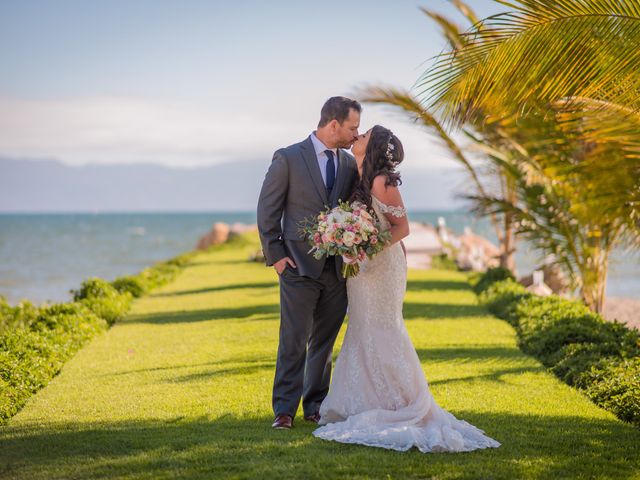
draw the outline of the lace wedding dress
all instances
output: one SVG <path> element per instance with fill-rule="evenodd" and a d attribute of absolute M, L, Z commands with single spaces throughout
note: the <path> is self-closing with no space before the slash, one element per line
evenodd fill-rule
<path fill-rule="evenodd" d="M 499 447 L 500 443 L 486 436 L 483 431 L 443 410 L 436 402 L 430 391 L 419 360 L 403 321 L 402 308 L 406 287 L 407 265 L 399 242 L 385 249 L 372 259 L 360 263 L 360 274 L 347 280 L 349 322 L 342 348 L 336 363 L 329 393 L 320 407 L 320 427 L 313 432 L 316 437 L 346 443 L 354 443 L 402 451 L 416 447 L 422 452 L 460 452 L 491 447 Z M 403 208 L 386 205 L 373 196 L 372 205 L 381 221 L 383 231 L 391 226 L 383 213 L 390 213 L 398 218 L 407 214 Z"/>

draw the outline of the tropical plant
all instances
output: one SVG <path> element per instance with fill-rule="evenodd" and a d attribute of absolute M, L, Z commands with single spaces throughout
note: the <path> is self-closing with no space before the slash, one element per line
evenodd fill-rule
<path fill-rule="evenodd" d="M 463 129 L 464 134 L 476 144 L 477 148 L 487 155 L 489 162 L 488 168 L 480 168 L 472 163 L 468 153 L 444 127 L 441 121 L 423 105 L 418 97 L 408 91 L 391 87 L 369 86 L 360 89 L 356 96 L 364 102 L 382 104 L 398 108 L 410 117 L 412 121 L 422 126 L 450 153 L 451 157 L 463 167 L 479 196 L 486 197 L 493 191 L 497 190 L 504 198 L 515 198 L 514 184 L 504 170 L 500 161 L 491 162 L 495 156 L 502 158 L 523 154 L 521 147 L 509 138 L 506 131 L 500 124 L 484 122 L 486 115 L 479 113 L 474 116 Z M 515 222 L 510 212 L 488 214 L 494 227 L 500 250 L 500 266 L 515 272 L 515 263 L 516 239 L 514 233 Z M 443 35 L 454 50 L 464 47 L 467 41 L 463 29 L 444 16 L 430 9 L 420 8 L 423 12 L 440 26 Z M 472 9 L 460 0 L 452 0 L 454 4 L 473 26 L 479 19 Z"/>
<path fill-rule="evenodd" d="M 479 212 L 509 216 L 516 221 L 517 229 L 545 253 L 550 253 L 567 271 L 589 307 L 599 312 L 603 309 L 609 256 L 614 247 L 640 246 L 640 74 L 637 68 L 640 52 L 636 47 L 640 38 L 640 2 L 630 0 L 608 1 L 495 0 L 514 10 L 478 21 L 436 61 L 419 82 L 423 104 L 447 126 L 466 128 L 471 124 L 481 133 L 494 124 L 515 149 L 496 148 L 495 138 L 483 138 L 484 149 L 492 163 L 502 164 L 504 176 L 516 186 L 508 191 L 516 195 L 472 195 Z"/>

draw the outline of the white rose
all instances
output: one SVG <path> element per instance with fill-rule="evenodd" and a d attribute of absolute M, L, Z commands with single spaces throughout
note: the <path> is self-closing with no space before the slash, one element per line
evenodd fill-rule
<path fill-rule="evenodd" d="M 355 239 L 356 235 L 354 232 L 347 231 L 343 233 L 342 238 L 343 242 L 345 246 L 349 247 L 353 246 L 353 243 Z"/>
<path fill-rule="evenodd" d="M 335 211 L 328 214 L 328 223 L 331 224 L 338 223 L 342 223 L 343 219 L 343 215 L 339 211 Z"/>

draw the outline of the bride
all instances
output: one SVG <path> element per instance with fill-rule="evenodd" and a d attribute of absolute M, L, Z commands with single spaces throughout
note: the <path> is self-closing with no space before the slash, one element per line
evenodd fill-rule
<path fill-rule="evenodd" d="M 391 244 L 371 260 L 365 259 L 358 275 L 347 280 L 349 321 L 342 348 L 336 363 L 330 390 L 320 408 L 320 427 L 313 432 L 316 437 L 346 443 L 353 443 L 405 451 L 415 446 L 422 452 L 459 452 L 491 447 L 499 447 L 500 443 L 486 436 L 483 431 L 445 411 L 434 400 L 403 321 L 402 308 L 406 285 L 407 268 L 404 248 L 400 240 L 409 234 L 408 220 L 398 188 L 400 177 L 394 168 L 403 160 L 404 152 L 399 139 L 384 127 L 374 126 L 353 143 L 352 152 L 357 161 L 360 178 L 351 200 L 359 200 L 375 210 L 383 230 L 391 229 Z"/>

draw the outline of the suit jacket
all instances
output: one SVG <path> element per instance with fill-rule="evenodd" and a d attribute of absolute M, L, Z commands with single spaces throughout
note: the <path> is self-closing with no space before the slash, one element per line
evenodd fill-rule
<path fill-rule="evenodd" d="M 336 181 L 330 197 L 324 184 L 311 138 L 308 138 L 301 142 L 278 150 L 274 153 L 272 162 L 266 174 L 259 197 L 257 212 L 257 223 L 263 251 L 268 267 L 286 256 L 291 257 L 297 266 L 297 274 L 318 278 L 322 272 L 326 257 L 316 261 L 312 254 L 307 253 L 311 247 L 299 232 L 299 223 L 306 218 L 316 216 L 328 206 L 335 207 L 339 200 L 347 200 L 355 186 L 358 176 L 356 160 L 344 150 L 338 149 L 338 164 Z M 341 279 L 340 271 L 343 260 L 338 256 L 336 263 L 337 273 Z"/>

